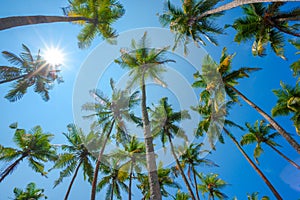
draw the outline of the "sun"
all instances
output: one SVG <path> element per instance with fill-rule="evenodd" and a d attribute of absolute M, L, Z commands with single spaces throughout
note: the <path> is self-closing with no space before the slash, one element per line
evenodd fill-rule
<path fill-rule="evenodd" d="M 61 49 L 52 47 L 51 48 L 47 48 L 43 54 L 43 56 L 47 63 L 48 63 L 54 66 L 61 65 L 63 64 L 64 60 L 64 55 Z"/>

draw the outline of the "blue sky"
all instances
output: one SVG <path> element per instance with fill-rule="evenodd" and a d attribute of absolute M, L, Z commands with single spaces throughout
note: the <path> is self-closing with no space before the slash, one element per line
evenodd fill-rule
<path fill-rule="evenodd" d="M 85 63 L 91 52 L 95 52 L 101 43 L 101 38 L 95 39 L 90 48 L 82 50 L 77 47 L 77 35 L 81 26 L 68 23 L 58 23 L 21 27 L 0 31 L 0 51 L 10 51 L 18 54 L 21 50 L 21 44 L 25 44 L 34 52 L 50 46 L 60 47 L 65 53 L 66 58 L 61 72 L 65 82 L 54 87 L 50 92 L 50 102 L 44 102 L 39 95 L 30 90 L 20 101 L 13 103 L 8 102 L 4 97 L 9 88 L 9 84 L 0 85 L 0 105 L 1 109 L 0 124 L 0 143 L 5 146 L 13 146 L 12 137 L 14 132 L 7 127 L 13 122 L 18 121 L 19 127 L 27 130 L 37 125 L 41 125 L 45 132 L 56 134 L 52 143 L 57 144 L 65 143 L 65 139 L 61 133 L 67 131 L 66 125 L 76 121 L 73 109 L 75 84 Z M 267 50 L 268 55 L 263 58 L 252 57 L 251 50 L 251 42 L 239 45 L 232 41 L 235 33 L 232 29 L 227 29 L 226 34 L 218 37 L 219 43 L 218 47 L 209 44 L 203 49 L 218 61 L 223 47 L 227 47 L 229 53 L 238 53 L 232 62 L 235 69 L 246 66 L 251 67 L 262 67 L 263 70 L 253 73 L 249 79 L 241 80 L 238 89 L 262 108 L 269 113 L 276 102 L 276 97 L 271 91 L 280 87 L 280 81 L 290 84 L 295 85 L 296 79 L 292 77 L 292 73 L 288 66 L 300 57 L 294 55 L 295 50 L 290 44 L 286 43 L 286 54 L 289 61 L 284 61 Z M 223 190 L 231 198 L 236 196 L 240 199 L 245 199 L 247 193 L 258 191 L 262 195 L 267 195 L 274 199 L 272 194 L 264 183 L 244 159 L 229 139 L 225 138 L 226 145 L 217 144 L 217 150 L 207 157 L 219 165 L 219 168 L 199 168 L 199 171 L 208 172 L 215 172 L 230 185 Z M 260 168 L 278 190 L 284 199 L 292 200 L 300 198 L 300 172 L 296 170 L 275 153 L 266 147 L 264 153 L 260 159 Z M 48 179 L 40 176 L 28 168 L 25 161 L 9 176 L 0 185 L 0 199 L 7 199 L 14 196 L 12 192 L 14 187 L 24 188 L 30 182 L 36 182 L 38 187 L 45 188 L 45 193 L 50 199 L 61 199 L 65 193 L 70 179 L 65 179 L 62 184 L 52 189 L 54 180 L 59 176 L 58 171 L 51 172 Z M 161 27 L 158 21 L 157 13 L 162 13 L 164 4 L 160 1 L 140 0 L 132 0 L 130 1 L 121 1 L 126 10 L 125 15 L 113 26 L 121 33 L 139 28 L 152 27 Z M 1 0 L 1 6 L 0 17 L 19 15 L 63 15 L 61 8 L 67 6 L 67 1 L 63 0 L 40 1 L 36 0 Z M 252 108 L 242 102 L 241 105 L 234 106 L 229 118 L 243 126 L 246 121 L 252 123 L 261 118 Z M 83 177 L 79 175 L 75 183 L 70 196 L 71 200 L 88 199 L 90 192 L 90 187 L 88 183 L 83 181 Z M 239 8 L 228 12 L 216 22 L 221 26 L 230 23 L 242 13 Z M 285 140 L 279 138 L 278 142 L 283 146 L 282 151 L 299 164 L 300 157 L 288 144 Z M 295 133 L 292 123 L 287 116 L 275 118 L 288 132 Z M 107 70 L 108 75 L 101 77 L 106 80 L 111 76 L 117 79 L 122 71 L 116 73 L 112 70 Z M 109 84 L 100 81 L 99 85 L 100 89 L 109 92 L 107 89 Z M 244 147 L 251 157 L 254 146 Z M 237 130 L 232 129 L 238 140 L 243 133 Z M 0 66 L 9 63 L 0 55 Z M 189 65 L 181 57 L 176 64 Z M 152 97 L 148 104 L 157 103 L 158 98 Z M 136 199 L 140 199 L 139 191 L 134 191 Z M 171 98 L 172 104 L 176 104 L 178 100 Z M 188 72 L 182 69 L 178 71 L 183 74 Z M 199 58 L 191 52 L 194 60 Z M 295 135 L 296 141 L 300 142 L 299 137 Z M 104 193 L 99 193 L 100 200 Z M 287 5 L 294 7 L 297 3 Z M 199 66 L 193 66 L 199 68 L 201 63 L 199 59 Z M 1 169 L 4 163 L 0 163 Z M 155 85 L 151 90 L 155 90 Z"/>

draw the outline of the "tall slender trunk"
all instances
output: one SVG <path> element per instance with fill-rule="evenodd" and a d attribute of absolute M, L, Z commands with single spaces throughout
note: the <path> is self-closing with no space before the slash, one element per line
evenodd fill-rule
<path fill-rule="evenodd" d="M 128 191 L 129 189 L 128 196 L 128 200 L 131 200 L 132 198 L 132 190 L 131 192 L 132 188 L 132 181 L 133 171 L 133 167 L 134 163 L 132 159 L 131 161 L 130 169 L 129 182 L 129 186 Z"/>
<path fill-rule="evenodd" d="M 3 30 L 16 27 L 21 26 L 29 25 L 46 23 L 63 22 L 64 22 L 85 21 L 90 23 L 94 23 L 94 21 L 95 20 L 84 17 L 78 17 L 58 16 L 49 16 L 38 15 L 34 16 L 15 16 L 3 18 L 0 18 L 0 30 Z"/>
<path fill-rule="evenodd" d="M 234 143 L 245 158 L 252 167 L 259 175 L 267 185 L 270 189 L 276 198 L 278 200 L 283 200 L 283 199 L 271 183 L 263 173 L 255 164 L 249 157 L 232 134 L 224 127 L 223 129 L 225 132 L 230 138 Z"/>
<path fill-rule="evenodd" d="M 20 76 L 9 79 L 4 80 L 0 81 L 0 85 L 1 84 L 9 82 L 23 78 L 27 76 L 27 74 L 23 74 L 25 75 L 20 75 Z"/>
<path fill-rule="evenodd" d="M 228 10 L 244 5 L 249 4 L 256 3 L 273 2 L 295 2 L 300 1 L 300 0 L 233 0 L 233 1 L 224 5 L 220 6 L 216 8 L 205 12 L 196 19 L 198 20 L 206 16 L 217 13 Z"/>
<path fill-rule="evenodd" d="M 153 137 L 151 133 L 149 118 L 146 103 L 146 95 L 145 76 L 145 72 L 143 72 L 142 75 L 140 85 L 142 93 L 141 105 L 142 113 L 142 119 L 144 132 L 146 151 L 146 156 L 148 175 L 150 190 L 150 198 L 153 200 L 161 200 L 162 198 L 161 194 L 159 181 L 158 179 L 157 168 L 154 149 L 153 142 Z"/>
<path fill-rule="evenodd" d="M 168 137 L 170 143 L 171 149 L 171 151 L 175 159 L 177 165 L 179 169 L 181 175 L 187 188 L 190 195 L 192 199 L 192 200 L 196 200 L 195 196 L 189 183 L 187 178 L 186 177 L 182 168 L 175 152 L 172 140 L 170 134 Z"/>
<path fill-rule="evenodd" d="M 75 172 L 70 183 L 64 199 L 65 200 L 67 200 L 73 184 L 75 180 L 78 173 L 80 167 L 83 162 L 83 160 L 81 159 L 77 167 L 76 168 Z"/>
<path fill-rule="evenodd" d="M 115 181 L 116 180 L 112 180 L 112 190 L 110 200 L 113 200 L 114 193 Z"/>
<path fill-rule="evenodd" d="M 28 154 L 24 154 L 13 163 L 5 169 L 3 174 L 0 179 L 0 184 L 4 179 L 5 177 L 11 173 L 14 169 L 24 158 L 28 156 Z"/>
<path fill-rule="evenodd" d="M 273 146 L 271 145 L 267 145 L 270 147 L 275 151 L 281 156 L 285 159 L 291 164 L 298 169 L 300 169 L 300 166 L 296 163 L 283 154 L 283 153 Z"/>
<path fill-rule="evenodd" d="M 200 200 L 199 192 L 198 189 L 197 184 L 196 171 L 194 167 L 192 167 L 193 174 L 194 180 L 196 191 L 196 195 L 198 200 Z"/>
<path fill-rule="evenodd" d="M 277 130 L 279 134 L 281 134 L 296 151 L 300 154 L 300 146 L 296 141 L 295 139 L 291 137 L 291 135 L 284 130 L 273 118 L 266 113 L 254 103 L 251 101 L 238 90 L 234 87 L 231 86 L 227 84 L 225 85 L 230 88 L 236 92 L 243 100 L 256 110 L 260 114 L 270 123 L 273 128 Z"/>
<path fill-rule="evenodd" d="M 96 192 L 96 188 L 98 176 L 99 169 L 101 162 L 102 157 L 105 149 L 105 147 L 110 136 L 115 122 L 115 120 L 113 120 L 110 128 L 108 134 L 107 132 L 107 137 L 105 139 L 102 147 L 99 153 L 96 164 L 94 172 L 94 175 L 92 183 L 91 200 L 95 200 Z"/>

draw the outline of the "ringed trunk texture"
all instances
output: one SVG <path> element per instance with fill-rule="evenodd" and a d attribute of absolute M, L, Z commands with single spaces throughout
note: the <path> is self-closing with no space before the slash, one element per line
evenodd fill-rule
<path fill-rule="evenodd" d="M 295 2 L 300 1 L 300 0 L 233 0 L 233 1 L 224 5 L 220 6 L 216 8 L 203 13 L 203 14 L 198 17 L 197 19 L 200 19 L 209 15 L 217 13 L 228 10 L 244 5 L 249 4 L 256 3 L 273 2 Z"/>
<path fill-rule="evenodd" d="M 71 190 L 73 184 L 75 180 L 78 173 L 80 167 L 83 161 L 84 160 L 81 160 L 76 168 L 76 169 L 71 181 L 66 194 L 64 200 L 67 200 Z"/>
<path fill-rule="evenodd" d="M 92 20 L 91 19 L 83 17 L 77 17 L 57 16 L 49 16 L 37 15 L 35 16 L 15 16 L 3 18 L 0 18 L 0 30 L 3 30 L 20 26 L 32 25 L 37 24 L 49 23 L 60 22 L 66 22 L 83 21 L 90 22 L 91 24 Z"/>
<path fill-rule="evenodd" d="M 247 103 L 252 107 L 268 121 L 274 129 L 278 131 L 279 134 L 283 136 L 294 149 L 300 154 L 300 146 L 295 139 L 291 137 L 291 135 L 284 130 L 273 118 L 266 113 L 254 103 L 251 101 L 238 90 L 235 88 L 227 84 L 225 85 L 230 88 L 235 92 Z"/>
<path fill-rule="evenodd" d="M 278 200 L 283 200 L 283 199 L 271 183 L 263 173 L 255 164 L 249 157 L 239 144 L 238 142 L 230 132 L 225 128 L 222 129 L 225 131 L 225 132 L 230 138 L 234 143 L 245 158 L 252 167 L 260 176 L 270 189 L 276 198 Z"/>
<path fill-rule="evenodd" d="M 146 93 L 145 78 L 145 71 L 142 75 L 140 85 L 142 92 L 141 108 L 142 110 L 142 119 L 144 132 L 146 151 L 146 159 L 147 163 L 148 177 L 150 189 L 150 196 L 151 200 L 161 200 L 162 198 L 161 194 L 159 181 L 158 179 L 157 168 L 154 149 L 153 142 L 153 138 L 151 132 L 149 118 L 146 103 Z"/>
<path fill-rule="evenodd" d="M 110 128 L 106 138 L 105 139 L 105 140 L 101 149 L 98 156 L 94 172 L 94 176 L 93 178 L 92 185 L 91 200 L 95 200 L 96 193 L 96 189 L 98 176 L 99 169 L 101 162 L 102 157 L 108 140 L 112 131 L 112 130 L 115 122 L 113 119 L 113 121 Z"/>
<path fill-rule="evenodd" d="M 187 188 L 190 195 L 192 199 L 192 200 L 196 200 L 195 196 L 189 183 L 187 178 L 186 177 L 182 168 L 176 154 L 174 150 L 174 148 L 172 140 L 170 136 L 168 136 L 171 148 L 171 151 L 175 159 L 177 165 L 179 169 L 181 175 Z"/>

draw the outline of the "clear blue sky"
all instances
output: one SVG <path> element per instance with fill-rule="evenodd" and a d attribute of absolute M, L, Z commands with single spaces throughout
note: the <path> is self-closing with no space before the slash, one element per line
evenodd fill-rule
<path fill-rule="evenodd" d="M 74 111 L 72 106 L 74 86 L 79 72 L 85 60 L 92 51 L 102 42 L 100 38 L 95 39 L 91 47 L 84 50 L 78 49 L 76 36 L 81 28 L 77 25 L 66 23 L 57 23 L 22 27 L 0 31 L 0 51 L 10 51 L 18 54 L 21 50 L 21 44 L 26 44 L 34 53 L 39 49 L 43 50 L 48 46 L 59 46 L 66 53 L 66 60 L 63 67 L 62 74 L 65 82 L 59 85 L 55 85 L 54 89 L 50 91 L 50 102 L 44 102 L 39 95 L 30 90 L 20 101 L 13 103 L 8 102 L 4 97 L 9 88 L 9 84 L 0 85 L 0 105 L 1 109 L 0 124 L 0 143 L 5 146 L 13 146 L 13 131 L 7 127 L 13 122 L 18 121 L 19 127 L 27 130 L 37 125 L 41 125 L 45 132 L 56 134 L 53 143 L 58 144 L 64 143 L 65 139 L 61 133 L 67 131 L 66 126 L 74 121 Z M 237 68 L 246 66 L 253 67 L 263 67 L 261 71 L 254 73 L 250 78 L 241 81 L 238 89 L 269 113 L 277 101 L 271 90 L 280 87 L 280 81 L 290 84 L 295 85 L 296 80 L 292 77 L 292 73 L 288 66 L 299 57 L 294 55 L 295 50 L 290 44 L 286 44 L 286 55 L 289 61 L 284 61 L 268 50 L 268 55 L 263 58 L 253 57 L 250 51 L 251 43 L 238 45 L 233 42 L 234 31 L 228 28 L 227 35 L 218 37 L 220 45 L 216 47 L 209 44 L 204 48 L 212 57 L 218 60 L 221 54 L 222 48 L 226 46 L 229 53 L 238 53 L 233 61 L 233 68 Z M 199 171 L 208 172 L 215 172 L 230 185 L 223 190 L 231 199 L 235 196 L 242 200 L 247 198 L 245 194 L 257 191 L 274 199 L 272 194 L 264 183 L 244 159 L 229 139 L 225 138 L 226 145 L 218 144 L 217 151 L 208 156 L 220 166 L 219 168 L 199 168 Z M 293 200 L 300 198 L 300 172 L 296 170 L 276 154 L 266 147 L 264 153 L 260 159 L 260 168 L 276 187 L 284 199 Z M 39 188 L 45 188 L 45 194 L 51 199 L 61 199 L 65 193 L 70 180 L 66 178 L 62 184 L 52 189 L 54 180 L 59 176 L 58 170 L 50 173 L 48 179 L 34 173 L 27 165 L 26 161 L 19 165 L 17 169 L 0 184 L 0 200 L 6 200 L 13 196 L 13 187 L 24 188 L 30 182 L 36 182 Z M 125 6 L 126 14 L 115 24 L 115 28 L 120 32 L 128 31 L 136 28 L 153 27 L 160 27 L 156 13 L 162 13 L 163 7 L 162 1 L 139 0 L 120 1 Z M 0 17 L 19 15 L 63 15 L 61 8 L 67 6 L 67 0 L 53 0 L 49 1 L 31 0 L 24 1 L 18 0 L 1 0 Z M 235 106 L 231 112 L 230 119 L 242 125 L 247 121 L 251 123 L 262 118 L 251 108 L 242 102 L 241 106 Z M 88 199 L 90 192 L 90 185 L 84 181 L 80 173 L 71 191 L 70 200 Z M 240 8 L 228 12 L 217 21 L 220 26 L 230 23 L 241 14 Z M 299 164 L 300 156 L 282 139 L 277 140 L 283 146 L 282 151 Z M 295 133 L 288 116 L 275 118 L 288 132 Z M 253 146 L 245 147 L 248 154 L 252 156 Z M 9 63 L 0 55 L 0 66 Z M 233 129 L 238 140 L 243 132 Z M 140 199 L 139 191 L 135 191 L 135 199 Z M 119 74 L 110 74 L 117 79 Z M 299 143 L 299 136 L 293 135 Z M 106 90 L 108 84 L 101 89 Z M 296 2 L 286 7 L 296 5 Z M 0 162 L 0 168 L 5 165 Z M 152 103 L 157 103 L 156 98 Z M 97 198 L 100 199 L 104 192 Z M 175 105 L 177 100 L 173 100 Z"/>

